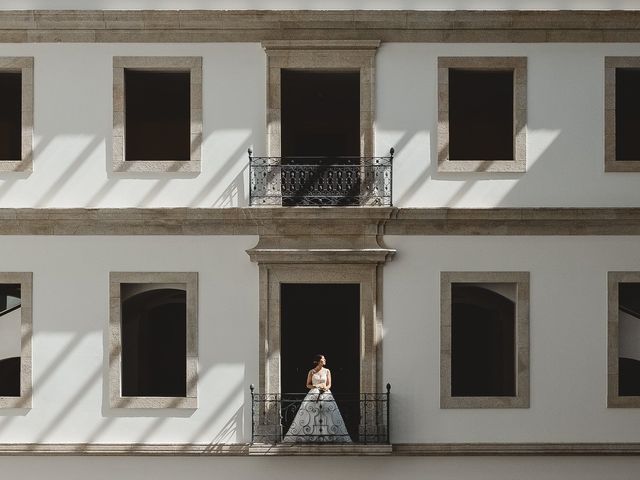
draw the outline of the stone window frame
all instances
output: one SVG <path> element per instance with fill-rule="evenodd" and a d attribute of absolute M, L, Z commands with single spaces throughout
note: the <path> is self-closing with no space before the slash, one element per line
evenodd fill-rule
<path fill-rule="evenodd" d="M 379 40 L 276 40 L 262 42 L 267 58 L 267 156 L 281 157 L 281 69 L 295 69 L 329 71 L 360 71 L 360 154 L 364 157 L 374 156 L 374 127 L 375 63 L 375 55 L 380 44 Z"/>
<path fill-rule="evenodd" d="M 444 409 L 455 408 L 529 408 L 530 403 L 529 340 L 529 331 L 530 273 L 522 271 L 517 272 L 503 271 L 481 271 L 477 272 L 441 272 L 440 298 L 441 302 L 440 314 L 441 322 L 440 347 L 440 408 Z M 516 285 L 515 352 L 516 396 L 499 396 L 453 397 L 451 393 L 451 283 L 510 283 Z"/>
<path fill-rule="evenodd" d="M 620 161 L 616 160 L 616 68 L 640 68 L 640 56 L 636 57 L 627 56 L 623 57 L 606 56 L 604 60 L 605 80 L 604 115 L 605 124 L 604 131 L 604 155 L 605 159 L 604 166 L 605 172 L 640 172 L 640 159 L 637 161 Z"/>
<path fill-rule="evenodd" d="M 19 283 L 21 286 L 21 351 L 20 374 L 20 396 L 0 396 L 0 408 L 32 408 L 32 334 L 33 326 L 32 322 L 33 312 L 33 272 L 0 272 L 0 283 Z"/>
<path fill-rule="evenodd" d="M 21 158 L 13 160 L 0 161 L 0 172 L 33 172 L 33 139 L 34 117 L 33 107 L 34 103 L 34 86 L 33 81 L 34 57 L 0 57 L 0 73 L 5 72 L 21 72 Z"/>
<path fill-rule="evenodd" d="M 501 56 L 499 57 L 438 57 L 438 110 L 437 143 L 438 172 L 514 172 L 521 173 L 526 172 L 527 116 L 527 57 L 517 56 Z M 514 160 L 450 160 L 449 155 L 449 68 L 459 68 L 486 71 L 514 70 Z"/>
<path fill-rule="evenodd" d="M 619 317 L 618 313 L 619 303 L 619 292 L 618 287 L 619 283 L 640 283 L 640 271 L 610 271 L 608 274 L 608 307 L 607 338 L 608 342 L 607 363 L 607 370 L 608 376 L 607 387 L 607 408 L 640 408 L 640 396 L 621 396 L 618 394 L 619 390 L 619 370 L 618 366 L 619 346 Z"/>
<path fill-rule="evenodd" d="M 280 324 L 280 286 L 284 283 L 302 283 L 313 284 L 324 283 L 339 284 L 360 284 L 360 393 L 375 393 L 382 386 L 381 353 L 380 346 L 382 338 L 381 300 L 379 294 L 378 267 L 377 263 L 363 264 L 313 264 L 261 263 L 260 268 L 259 309 L 259 391 L 263 393 L 281 393 Z"/>
<path fill-rule="evenodd" d="M 113 56 L 113 89 L 112 172 L 191 172 L 199 173 L 201 169 L 201 156 L 203 132 L 202 125 L 202 57 L 198 56 Z M 125 102 L 124 69 L 133 69 L 149 71 L 170 72 L 189 71 L 190 78 L 190 160 L 165 160 L 161 161 L 125 160 Z"/>
<path fill-rule="evenodd" d="M 198 272 L 110 272 L 109 363 L 109 396 L 111 408 L 169 408 L 192 409 L 197 409 L 198 357 Z M 187 388 L 185 397 L 143 397 L 139 396 L 123 397 L 121 393 L 121 283 L 131 283 L 186 284 L 186 292 L 187 325 L 186 334 L 187 339 L 186 352 L 186 374 Z"/>

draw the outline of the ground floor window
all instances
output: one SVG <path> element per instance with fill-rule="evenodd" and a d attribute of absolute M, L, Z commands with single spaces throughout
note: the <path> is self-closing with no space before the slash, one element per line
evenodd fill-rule
<path fill-rule="evenodd" d="M 110 331 L 111 347 L 110 382 L 112 407 L 196 408 L 197 401 L 197 273 L 137 273 L 115 272 L 111 274 L 111 312 Z"/>
<path fill-rule="evenodd" d="M 446 408 L 504 408 L 527 407 L 529 402 L 528 367 L 528 330 L 529 274 L 525 272 L 442 272 L 441 280 L 441 407 Z"/>

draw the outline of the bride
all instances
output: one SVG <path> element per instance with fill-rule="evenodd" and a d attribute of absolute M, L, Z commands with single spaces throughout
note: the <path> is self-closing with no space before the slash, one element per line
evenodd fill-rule
<path fill-rule="evenodd" d="M 350 443 L 352 442 L 331 391 L 331 373 L 329 369 L 325 368 L 326 362 L 324 355 L 316 355 L 314 359 L 314 368 L 310 370 L 307 377 L 306 386 L 309 390 L 302 403 L 288 431 L 284 437 L 283 442 L 333 442 Z"/>

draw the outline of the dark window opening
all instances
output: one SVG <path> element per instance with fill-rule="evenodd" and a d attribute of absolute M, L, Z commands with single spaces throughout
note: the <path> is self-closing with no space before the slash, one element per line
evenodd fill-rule
<path fill-rule="evenodd" d="M 0 161 L 18 161 L 22 159 L 21 149 L 22 143 L 22 76 L 20 72 L 0 72 Z"/>
<path fill-rule="evenodd" d="M 125 160 L 190 161 L 190 72 L 170 72 L 144 71 L 124 69 L 125 91 Z"/>
<path fill-rule="evenodd" d="M 283 70 L 281 72 L 281 106 L 282 110 L 281 127 L 281 151 L 283 156 L 360 156 L 360 83 L 359 72 L 322 72 L 306 70 Z"/>
<path fill-rule="evenodd" d="M 19 355 L 21 348 L 21 323 L 14 318 L 10 320 L 10 314 L 21 307 L 21 284 L 0 284 L 0 322 L 13 322 L 13 325 L 3 325 L 5 333 L 9 333 L 0 338 L 0 344 L 4 353 L 17 356 L 0 358 L 0 396 L 15 397 L 20 397 L 21 369 L 21 359 Z"/>
<path fill-rule="evenodd" d="M 144 291 L 127 298 L 123 295 L 121 310 L 122 366 L 122 396 L 139 396 L 186 397 L 186 291 L 172 288 L 160 288 Z M 130 288 L 140 284 L 121 284 L 121 290 L 123 294 Z"/>
<path fill-rule="evenodd" d="M 615 127 L 616 149 L 616 160 L 627 161 L 640 161 L 640 140 L 638 133 L 640 130 L 640 69 L 626 68 L 616 68 L 615 103 Z"/>
<path fill-rule="evenodd" d="M 516 396 L 515 369 L 515 302 L 506 297 L 487 288 L 472 285 L 455 283 L 451 285 L 452 297 L 451 330 L 451 396 Z"/>
<path fill-rule="evenodd" d="M 307 205 L 357 205 L 360 189 L 360 72 L 335 72 L 304 70 L 290 70 L 282 69 L 281 74 L 281 142 L 282 166 L 295 166 L 282 168 L 282 188 L 283 206 Z"/>
<path fill-rule="evenodd" d="M 449 69 L 449 160 L 514 160 L 514 71 L 497 71 Z"/>
<path fill-rule="evenodd" d="M 360 407 L 358 401 L 360 390 L 360 284 L 281 284 L 281 392 L 286 393 L 307 393 L 305 386 L 308 372 L 313 368 L 312 360 L 316 354 L 324 354 L 327 360 L 327 365 L 332 375 L 332 392 L 351 438 L 355 441 L 358 437 L 358 432 Z M 293 417 L 288 415 L 283 425 L 284 433 L 288 430 Z"/>
<path fill-rule="evenodd" d="M 619 303 L 619 370 L 618 374 L 619 396 L 640 396 L 640 344 L 626 341 L 626 337 L 637 338 L 640 331 L 640 283 L 618 283 Z"/>

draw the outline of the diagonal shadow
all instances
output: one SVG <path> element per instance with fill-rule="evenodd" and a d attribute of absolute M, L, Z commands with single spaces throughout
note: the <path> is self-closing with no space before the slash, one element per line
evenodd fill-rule
<path fill-rule="evenodd" d="M 29 178 L 34 172 L 12 172 L 11 177 L 3 180 L 0 186 L 0 198 L 10 191 L 18 182 L 20 180 Z M 50 144 L 53 138 L 48 138 L 45 140 L 39 140 L 35 145 L 34 150 L 32 153 L 33 165 L 33 169 L 37 168 L 35 161 L 46 149 Z"/>
<path fill-rule="evenodd" d="M 64 171 L 35 204 L 36 207 L 40 207 L 47 206 L 49 202 L 55 195 L 61 191 L 63 186 L 71 179 L 81 164 L 85 162 L 92 152 L 96 150 L 104 139 L 96 136 L 92 139 L 82 151 Z"/>
<path fill-rule="evenodd" d="M 216 172 L 213 176 L 200 190 L 189 203 L 188 207 L 197 207 L 215 187 L 233 168 L 246 153 L 247 150 L 250 146 L 249 139 L 253 135 L 249 134 L 243 143 L 235 149 L 233 153 L 229 155 L 227 160 L 223 164 L 223 165 L 216 169 Z M 248 157 L 246 161 L 248 165 Z"/>

